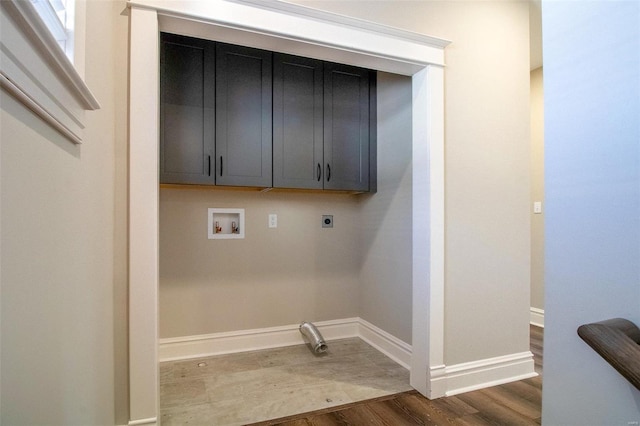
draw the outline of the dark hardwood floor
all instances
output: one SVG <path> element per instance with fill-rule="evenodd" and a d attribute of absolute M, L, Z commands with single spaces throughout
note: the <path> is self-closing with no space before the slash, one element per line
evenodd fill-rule
<path fill-rule="evenodd" d="M 480 390 L 434 400 L 429 400 L 415 391 L 406 392 L 351 404 L 254 424 L 254 426 L 369 426 L 384 425 L 388 426 L 419 425 L 540 425 L 541 419 L 543 328 L 531 326 L 530 335 L 531 351 L 534 355 L 535 367 L 540 376 Z"/>

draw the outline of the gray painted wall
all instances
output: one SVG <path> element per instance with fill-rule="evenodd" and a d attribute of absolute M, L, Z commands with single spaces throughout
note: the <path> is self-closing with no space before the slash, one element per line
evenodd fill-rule
<path fill-rule="evenodd" d="M 380 74 L 378 97 L 379 156 L 379 193 L 372 195 L 322 194 L 216 190 L 162 188 L 160 203 L 160 337 L 184 336 L 295 324 L 304 320 L 319 321 L 360 316 L 405 341 L 411 342 L 411 178 L 410 169 L 411 147 L 411 82 L 409 77 Z M 207 211 L 208 207 L 245 209 L 245 240 L 207 240 Z M 334 215 L 334 229 L 321 229 L 322 214 Z M 270 213 L 278 214 L 278 228 L 269 230 L 267 218 Z"/>
<path fill-rule="evenodd" d="M 544 309 L 544 221 L 545 217 L 544 188 L 544 111 L 543 68 L 537 68 L 531 72 L 531 90 L 530 95 L 531 111 L 531 199 L 530 209 L 531 215 L 531 307 Z M 533 204 L 536 200 L 542 202 L 542 214 L 533 214 Z"/>
<path fill-rule="evenodd" d="M 127 423 L 126 405 L 119 405 L 119 414 L 115 416 L 116 401 L 127 395 L 127 382 L 122 380 L 121 368 L 127 363 L 126 353 L 116 350 L 116 340 L 126 339 L 126 304 L 114 303 L 114 288 L 121 295 L 127 284 L 116 278 L 127 265 L 117 261 L 116 251 L 126 253 L 126 246 L 115 246 L 114 233 L 126 233 L 126 226 L 116 232 L 114 216 L 115 179 L 114 165 L 117 145 L 127 141 L 125 127 L 120 126 L 126 116 L 126 89 L 127 17 L 119 15 L 125 6 L 124 2 L 88 2 L 85 77 L 87 83 L 101 104 L 101 110 L 87 113 L 84 144 L 77 146 L 63 138 L 6 93 L 1 93 L 0 129 L 1 173 L 1 324 L 2 354 L 0 423 L 8 425 L 46 424 L 51 425 L 101 425 Z"/>
<path fill-rule="evenodd" d="M 304 320 L 316 321 L 353 317 L 359 315 L 358 274 L 361 257 L 358 223 L 358 200 L 356 196 L 344 195 L 216 190 L 162 189 L 160 196 L 160 337 L 183 336 L 296 324 Z M 207 208 L 245 208 L 245 240 L 207 240 Z M 334 229 L 321 229 L 322 214 L 333 214 Z M 271 212 L 278 215 L 278 228 L 268 229 L 268 216 Z"/>
<path fill-rule="evenodd" d="M 359 293 L 361 317 L 407 343 L 411 343 L 412 317 L 412 176 L 411 172 L 412 140 L 411 128 L 412 87 L 410 78 L 391 74 L 378 73 L 378 193 L 373 196 L 363 196 L 360 215 L 362 263 L 359 275 L 360 286 Z"/>
<path fill-rule="evenodd" d="M 546 283 L 543 414 L 543 425 L 630 425 L 640 423 L 640 393 L 581 340 L 576 333 L 578 325 L 621 316 L 640 325 L 640 94 L 640 2 L 544 2 L 543 7 L 544 66 L 545 99 Z"/>

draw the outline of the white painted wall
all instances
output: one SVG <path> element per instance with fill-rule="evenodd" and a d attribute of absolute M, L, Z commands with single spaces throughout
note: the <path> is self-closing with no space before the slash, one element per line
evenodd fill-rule
<path fill-rule="evenodd" d="M 360 230 L 362 261 L 359 273 L 359 316 L 405 342 L 411 343 L 412 321 L 412 142 L 411 128 L 412 89 L 411 78 L 388 73 L 378 73 L 378 128 L 377 149 L 378 165 L 378 194 L 361 196 L 361 207 L 357 224 Z"/>
<path fill-rule="evenodd" d="M 374 195 L 321 194 L 215 190 L 162 189 L 160 199 L 160 332 L 162 338 L 184 336 L 294 324 L 304 320 L 319 321 L 360 316 L 406 342 L 411 341 L 411 78 L 381 73 L 378 88 L 379 117 L 378 122 L 378 193 Z M 209 207 L 245 208 L 245 240 L 207 240 L 207 211 Z M 322 214 L 334 215 L 334 229 L 321 229 Z M 270 213 L 278 214 L 278 229 L 268 229 L 267 219 Z"/>
<path fill-rule="evenodd" d="M 359 300 L 358 274 L 361 258 L 358 207 L 357 196 L 348 195 L 233 191 L 221 190 L 162 189 L 160 196 L 160 337 L 164 338 L 296 324 L 304 320 L 319 321 L 358 316 Z M 207 208 L 245 208 L 245 238 L 241 240 L 208 240 L 207 235 Z M 334 229 L 321 229 L 322 214 L 333 214 Z M 278 214 L 278 228 L 268 228 L 268 214 Z"/>
<path fill-rule="evenodd" d="M 120 15 L 124 2 L 88 2 L 87 7 L 87 46 L 85 76 L 88 85 L 99 100 L 102 109 L 87 113 L 84 145 L 75 145 L 63 138 L 4 92 L 1 93 L 0 129 L 2 222 L 1 227 L 1 306 L 2 369 L 0 423 L 9 425 L 62 424 L 104 425 L 117 423 L 114 407 L 117 392 L 126 394 L 126 384 L 117 381 L 119 365 L 127 361 L 114 354 L 114 323 L 124 323 L 125 318 L 114 319 L 114 196 L 114 159 L 116 142 L 126 140 L 125 127 L 118 127 L 116 118 L 126 114 L 122 97 L 126 83 L 126 17 Z M 124 32 L 115 31 L 124 23 Z"/>
<path fill-rule="evenodd" d="M 544 190 L 544 112 L 543 67 L 531 71 L 531 89 L 530 94 L 531 116 L 531 199 L 530 204 L 531 226 L 531 307 L 544 310 L 544 225 L 545 213 Z M 542 202 L 542 214 L 533 214 L 533 203 L 537 201 Z"/>
<path fill-rule="evenodd" d="M 543 425 L 630 425 L 640 423 L 640 393 L 577 336 L 576 329 L 583 324 L 621 316 L 640 325 L 640 68 L 640 3 L 634 2 L 544 2 L 543 10 L 545 110 L 546 264 L 546 288 L 543 413 Z"/>

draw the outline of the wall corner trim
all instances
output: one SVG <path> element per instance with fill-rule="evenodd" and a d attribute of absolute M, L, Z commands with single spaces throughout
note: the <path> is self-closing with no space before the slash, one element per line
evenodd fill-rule
<path fill-rule="evenodd" d="M 542 309 L 537 308 L 533 307 L 530 307 L 530 324 L 539 327 L 544 328 L 544 310 Z"/>
<path fill-rule="evenodd" d="M 437 376 L 432 378 L 431 384 L 433 391 L 432 399 L 444 396 L 451 396 L 462 393 L 538 376 L 534 369 L 533 354 L 529 351 L 447 366 Z"/>
<path fill-rule="evenodd" d="M 359 325 L 358 336 L 363 340 L 408 370 L 410 370 L 412 350 L 412 346 L 361 318 L 358 318 Z"/>
<path fill-rule="evenodd" d="M 431 366 L 429 370 L 429 375 L 427 395 L 426 396 L 430 399 L 434 399 L 442 397 L 446 395 L 447 391 L 447 386 L 446 365 L 442 364 L 441 365 Z"/>

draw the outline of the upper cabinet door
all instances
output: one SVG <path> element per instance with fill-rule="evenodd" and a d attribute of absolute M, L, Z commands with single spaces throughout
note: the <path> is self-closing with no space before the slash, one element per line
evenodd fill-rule
<path fill-rule="evenodd" d="M 272 52 L 232 45 L 217 43 L 216 51 L 216 185 L 272 187 Z"/>
<path fill-rule="evenodd" d="M 369 95 L 369 70 L 333 63 L 325 63 L 324 68 L 324 154 L 325 168 L 324 189 L 369 191 L 369 146 L 370 126 Z"/>
<path fill-rule="evenodd" d="M 214 158 L 215 79 L 214 81 L 215 44 L 211 42 L 162 33 L 161 39 L 160 66 L 160 183 L 197 184 L 211 184 L 215 183 Z"/>
<path fill-rule="evenodd" d="M 299 188 L 322 189 L 324 172 L 323 145 L 323 61 L 275 53 L 274 58 L 273 109 L 273 186 L 281 188 Z"/>

